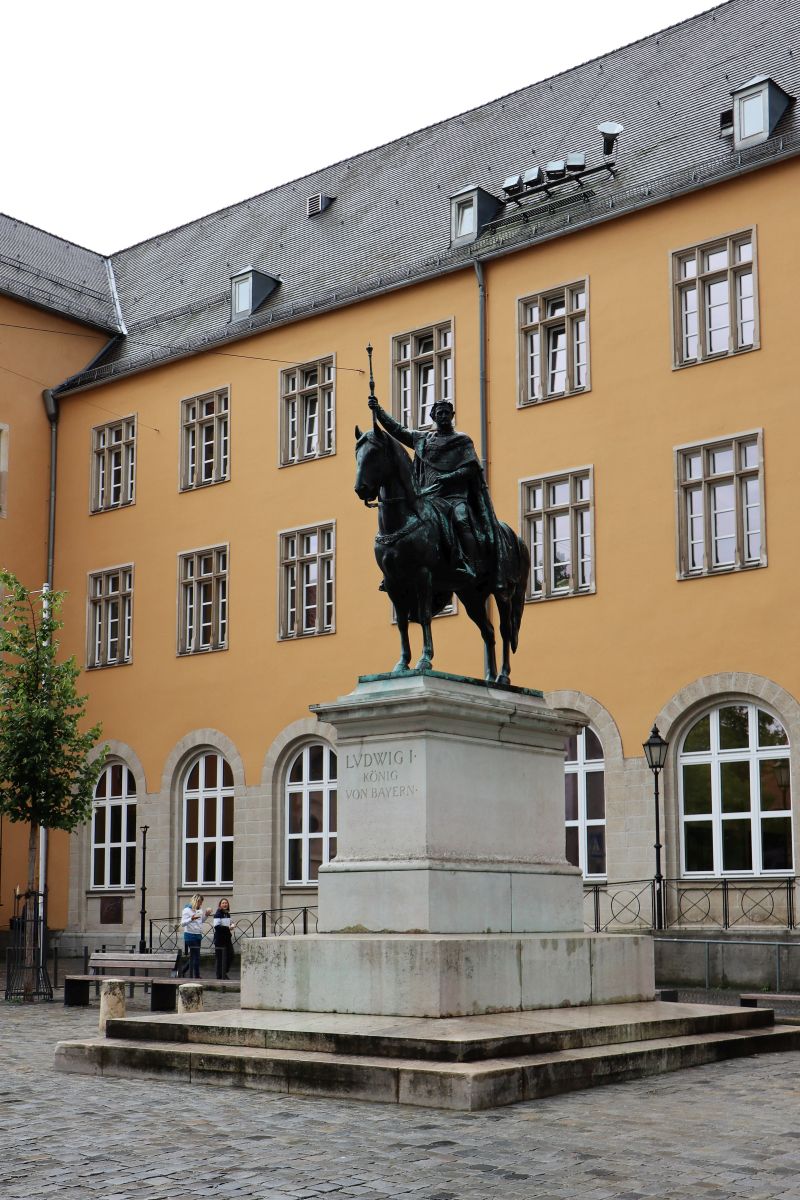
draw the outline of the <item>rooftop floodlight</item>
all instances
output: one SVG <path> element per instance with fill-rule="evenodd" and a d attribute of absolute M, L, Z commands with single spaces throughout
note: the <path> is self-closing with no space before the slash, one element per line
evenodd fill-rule
<path fill-rule="evenodd" d="M 537 186 L 544 182 L 544 174 L 540 166 L 535 165 L 524 172 L 522 178 L 524 187 L 527 188 Z"/>
<path fill-rule="evenodd" d="M 507 177 L 503 184 L 502 189 L 507 195 L 513 195 L 522 190 L 523 183 L 521 175 L 518 174 Z"/>
<path fill-rule="evenodd" d="M 611 121 L 598 124 L 597 129 L 603 136 L 603 153 L 605 157 L 613 157 L 615 153 L 616 142 L 619 136 L 623 131 L 623 125 L 618 122 Z"/>
<path fill-rule="evenodd" d="M 584 152 L 576 152 L 568 155 L 566 161 L 566 168 L 568 173 L 576 174 L 586 169 L 586 157 Z"/>
<path fill-rule="evenodd" d="M 545 167 L 545 172 L 549 179 L 559 179 L 564 178 L 566 171 L 566 167 L 565 160 L 553 160 L 547 163 Z"/>

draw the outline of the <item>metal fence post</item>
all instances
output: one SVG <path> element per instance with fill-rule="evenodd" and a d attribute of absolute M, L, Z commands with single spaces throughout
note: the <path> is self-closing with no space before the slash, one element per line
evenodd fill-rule
<path fill-rule="evenodd" d="M 705 947 L 705 987 L 708 991 L 710 987 L 710 942 L 706 940 Z"/>
<path fill-rule="evenodd" d="M 722 883 L 723 903 L 723 928 L 728 929 L 730 924 L 729 917 L 729 884 L 727 879 L 723 879 Z"/>
<path fill-rule="evenodd" d="M 303 906 L 302 915 L 303 934 L 308 934 L 308 909 Z"/>
<path fill-rule="evenodd" d="M 261 915 L 261 935 L 263 939 L 267 936 L 266 927 L 266 910 L 262 910 Z"/>

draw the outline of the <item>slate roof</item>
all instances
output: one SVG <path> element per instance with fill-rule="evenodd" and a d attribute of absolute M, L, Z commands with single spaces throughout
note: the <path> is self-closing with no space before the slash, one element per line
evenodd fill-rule
<path fill-rule="evenodd" d="M 17 298 L 110 332 L 122 329 L 113 297 L 107 260 L 101 255 L 0 213 L 0 291 Z"/>
<path fill-rule="evenodd" d="M 800 119 L 797 106 L 789 107 L 771 141 L 738 153 L 719 134 L 721 112 L 731 106 L 731 91 L 757 74 L 769 74 L 791 95 L 800 96 L 800 44 L 797 0 L 734 0 L 561 74 L 113 254 L 110 260 L 128 335 L 111 348 L 105 361 L 61 385 L 64 393 L 275 325 L 467 265 L 475 255 L 489 257 L 686 192 L 800 152 Z M 468 185 L 478 184 L 499 197 L 506 176 L 573 151 L 585 150 L 589 165 L 602 161 L 597 123 L 611 119 L 623 122 L 615 179 L 599 174 L 581 195 L 537 202 L 523 217 L 515 207 L 468 248 L 450 248 L 450 197 Z M 250 264 L 281 279 L 280 286 L 251 320 L 230 326 L 230 275 Z M 337 199 L 319 216 L 306 217 L 306 197 L 319 192 Z M 111 296 L 102 299 L 98 266 L 96 309 L 111 315 Z"/>

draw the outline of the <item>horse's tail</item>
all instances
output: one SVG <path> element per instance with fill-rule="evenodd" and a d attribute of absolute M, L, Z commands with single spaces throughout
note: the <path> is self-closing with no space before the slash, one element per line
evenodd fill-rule
<path fill-rule="evenodd" d="M 520 569 L 512 599 L 511 642 L 512 650 L 516 653 L 520 628 L 525 605 L 531 560 L 529 548 L 523 540 L 515 535 L 517 543 L 520 563 Z"/>
<path fill-rule="evenodd" d="M 510 550 L 509 559 L 513 566 L 508 588 L 510 603 L 510 644 L 513 652 L 517 651 L 519 632 L 525 605 L 531 560 L 528 546 L 507 524 L 501 523 L 501 529 Z"/>

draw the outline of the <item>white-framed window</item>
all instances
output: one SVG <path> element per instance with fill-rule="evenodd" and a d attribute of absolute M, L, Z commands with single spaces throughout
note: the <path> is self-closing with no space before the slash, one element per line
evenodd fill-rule
<path fill-rule="evenodd" d="M 781 721 L 754 703 L 736 702 L 719 705 L 696 720 L 679 743 L 678 763 L 681 824 L 681 858 L 683 875 L 772 875 L 793 871 L 793 845 L 789 739 Z"/>
<path fill-rule="evenodd" d="M 246 274 L 237 278 L 232 279 L 232 320 L 234 321 L 250 315 L 252 306 L 252 274 Z"/>
<path fill-rule="evenodd" d="M 477 213 L 476 196 L 472 194 L 462 198 L 454 199 L 452 203 L 452 222 L 451 237 L 454 242 L 464 239 L 473 238 L 477 231 Z"/>
<path fill-rule="evenodd" d="M 606 813 L 604 779 L 604 759 L 602 745 L 596 733 L 589 727 L 585 727 L 579 734 L 570 736 L 565 743 L 565 854 L 567 861 L 580 868 L 586 878 L 605 877 L 607 872 L 606 853 Z"/>
<path fill-rule="evenodd" d="M 590 387 L 588 320 L 588 278 L 523 298 L 519 302 L 520 355 L 520 404 L 528 405 L 586 390 Z"/>
<path fill-rule="evenodd" d="M 8 470 L 9 448 L 10 430 L 7 424 L 0 423 L 0 519 L 8 516 L 8 502 L 7 498 L 8 486 Z"/>
<path fill-rule="evenodd" d="M 181 404 L 181 459 L 180 482 L 181 490 L 188 490 L 224 481 L 230 478 L 230 466 L 229 389 L 224 387 L 217 390 L 183 400 Z"/>
<path fill-rule="evenodd" d="M 113 761 L 104 766 L 96 784 L 92 809 L 91 838 L 91 889 L 103 889 L 132 888 L 136 881 L 136 784 L 132 773 L 123 762 Z"/>
<path fill-rule="evenodd" d="M 179 620 L 178 653 L 187 654 L 226 649 L 228 642 L 228 595 L 229 549 L 227 544 L 184 553 L 179 556 Z"/>
<path fill-rule="evenodd" d="M 279 540 L 281 593 L 279 636 L 282 640 L 334 632 L 335 623 L 335 523 L 330 523 L 280 533 Z"/>
<path fill-rule="evenodd" d="M 531 551 L 531 568 L 527 600 L 541 600 L 594 592 L 593 473 L 592 467 L 585 467 L 522 481 L 522 502 L 523 534 Z"/>
<path fill-rule="evenodd" d="M 136 445 L 137 424 L 135 415 L 121 420 L 107 423 L 92 429 L 93 464 L 92 469 L 92 497 L 91 508 L 94 513 L 134 503 L 135 497 Z"/>
<path fill-rule="evenodd" d="M 393 371 L 393 414 L 403 426 L 417 428 L 433 427 L 431 409 L 436 401 L 445 400 L 455 404 L 453 338 L 453 324 L 450 320 L 393 338 L 392 347 Z"/>
<path fill-rule="evenodd" d="M 336 856 L 337 802 L 337 755 L 327 743 L 315 742 L 301 748 L 290 762 L 286 776 L 285 794 L 286 862 L 285 879 L 287 884 L 312 885 L 317 884 L 319 867 Z"/>
<path fill-rule="evenodd" d="M 335 449 L 335 371 L 333 357 L 329 357 L 293 367 L 281 372 L 280 381 L 281 393 L 280 412 L 281 464 L 287 465 L 333 453 Z"/>
<path fill-rule="evenodd" d="M 182 788 L 183 810 L 183 885 L 230 886 L 233 882 L 234 806 L 234 785 L 232 767 L 221 754 L 212 750 L 204 750 L 193 759 L 185 772 Z"/>
<path fill-rule="evenodd" d="M 759 346 L 755 229 L 750 229 L 672 253 L 673 289 L 674 367 L 681 367 L 754 349 Z"/>
<path fill-rule="evenodd" d="M 764 519 L 764 474 L 762 432 L 755 431 L 716 441 L 678 448 L 676 454 L 678 517 L 678 577 L 687 578 L 767 565 Z"/>
<path fill-rule="evenodd" d="M 133 566 L 130 564 L 92 573 L 89 577 L 89 630 L 87 664 L 92 668 L 120 665 L 130 661 L 132 650 Z"/>

